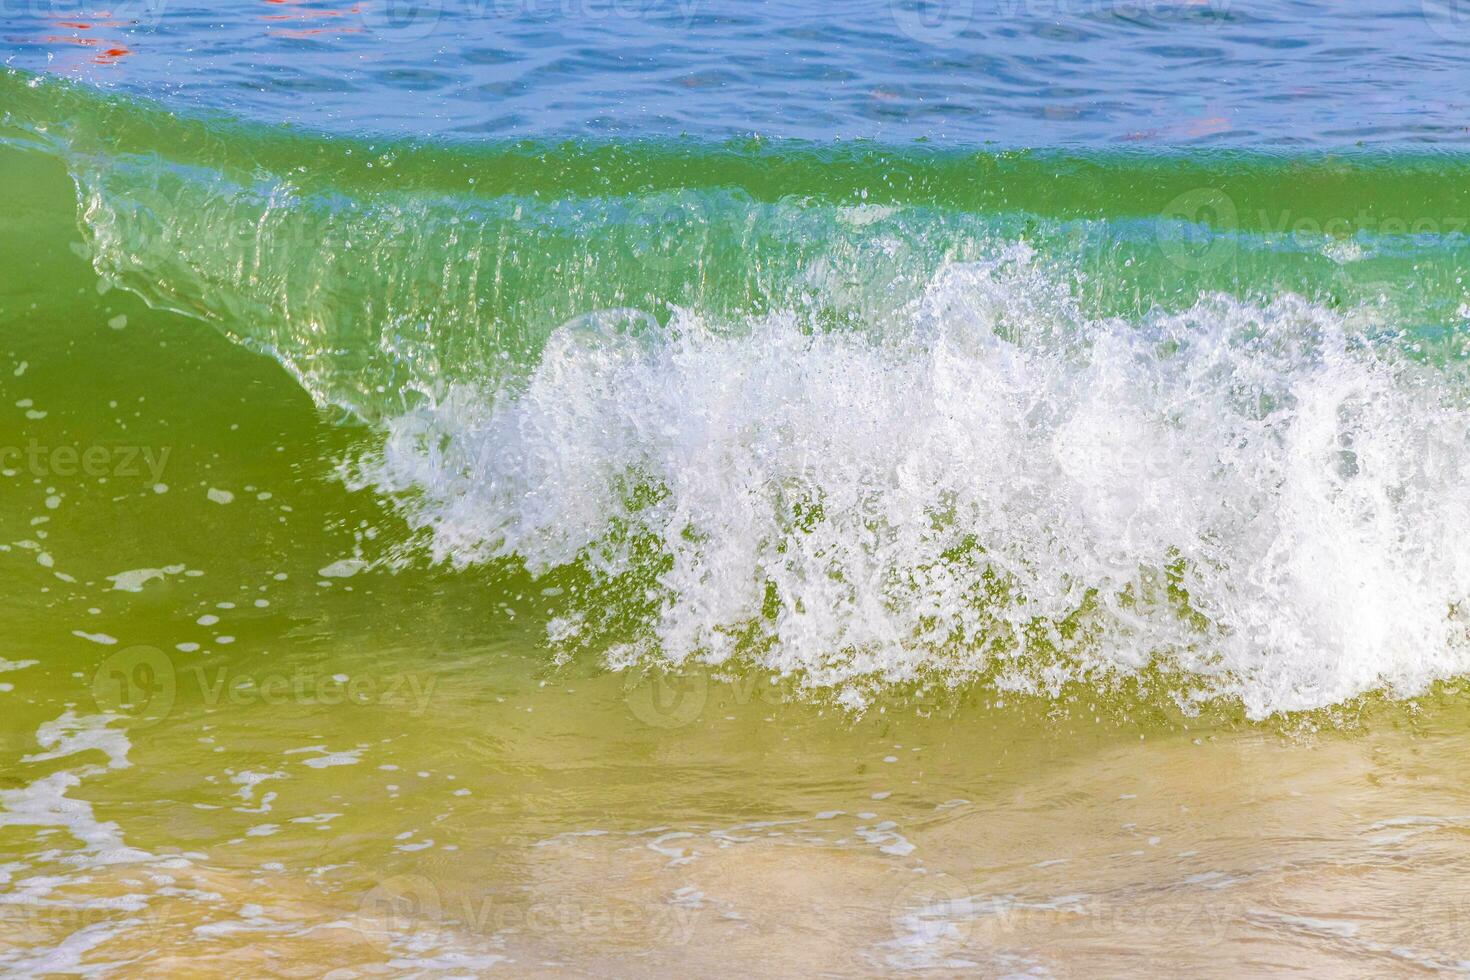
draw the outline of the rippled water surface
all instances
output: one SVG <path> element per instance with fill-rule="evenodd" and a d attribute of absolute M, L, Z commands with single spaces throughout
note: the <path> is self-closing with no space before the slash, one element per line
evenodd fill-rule
<path fill-rule="evenodd" d="M 1470 154 L 1470 10 L 1461 3 L 749 3 L 673 0 L 394 3 L 0 0 L 0 973 L 19 976 L 636 977 L 1411 977 L 1470 974 Z"/>
<path fill-rule="evenodd" d="M 815 139 L 940 140 L 1013 146 L 1134 143 L 1317 147 L 1418 143 L 1459 144 L 1470 137 L 1470 14 L 1459 0 L 1282 0 L 857 0 L 847 3 L 770 0 L 423 0 L 247 0 L 232 4 L 197 4 L 175 0 L 0 0 L 0 49 L 7 63 L 260 119 L 331 129 L 424 135 L 761 135 Z"/>

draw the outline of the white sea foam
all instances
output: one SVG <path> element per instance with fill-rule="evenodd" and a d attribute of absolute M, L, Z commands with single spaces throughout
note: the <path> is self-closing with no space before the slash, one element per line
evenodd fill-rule
<path fill-rule="evenodd" d="M 860 702 L 867 685 L 929 674 L 958 679 L 987 674 L 1001 689 L 1054 692 L 1067 680 L 1134 672 L 1156 661 L 1196 678 L 1204 694 L 1238 696 L 1252 716 L 1327 705 L 1379 687 L 1403 694 L 1470 668 L 1470 493 L 1470 416 L 1455 369 L 1414 363 L 1369 320 L 1286 295 L 1258 305 L 1207 295 L 1185 310 L 1128 320 L 1088 318 L 1063 282 L 1018 245 L 990 262 L 948 265 L 900 318 L 872 331 L 817 329 L 796 313 L 776 313 L 731 326 L 680 313 L 664 328 L 629 310 L 597 314 L 562 326 L 523 385 L 488 393 L 460 386 L 432 405 L 390 421 L 384 451 L 364 464 L 363 476 L 400 500 L 438 560 L 461 564 L 513 556 L 536 573 L 577 561 L 604 580 L 650 566 L 649 542 L 663 560 L 642 634 L 607 655 L 618 665 L 642 657 L 721 662 L 737 654 Z M 579 610 L 557 626 L 563 643 L 596 624 L 595 610 Z"/>
<path fill-rule="evenodd" d="M 112 719 L 105 715 L 78 716 L 70 709 L 57 718 L 40 725 L 35 737 L 42 750 L 24 757 L 22 761 L 29 764 L 66 759 L 78 755 L 88 759 L 100 754 L 106 758 L 106 767 L 90 762 L 72 769 L 54 771 L 14 790 L 0 790 L 0 827 L 61 827 L 86 846 L 83 854 L 67 859 L 88 866 L 130 863 L 148 859 L 150 855 L 126 845 L 116 822 L 97 820 L 90 803 L 67 796 L 68 791 L 80 784 L 84 778 L 131 765 L 126 756 L 131 746 L 125 732 L 111 725 Z"/>

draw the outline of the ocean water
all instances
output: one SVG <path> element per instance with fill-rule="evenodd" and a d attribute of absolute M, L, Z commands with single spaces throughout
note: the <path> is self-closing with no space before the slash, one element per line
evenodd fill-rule
<path fill-rule="evenodd" d="M 115 4 L 0 2 L 0 708 L 0 971 L 13 975 L 874 976 L 1414 975 L 1469 972 L 1470 382 L 1470 11 L 1449 3 L 886 3 L 530 2 Z"/>

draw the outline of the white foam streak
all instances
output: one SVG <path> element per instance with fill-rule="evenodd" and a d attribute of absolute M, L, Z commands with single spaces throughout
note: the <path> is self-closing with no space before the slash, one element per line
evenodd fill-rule
<path fill-rule="evenodd" d="M 537 572 L 581 560 L 603 578 L 629 572 L 650 559 L 614 528 L 622 524 L 651 537 L 668 562 L 643 641 L 610 655 L 724 660 L 738 653 L 858 699 L 859 682 L 988 675 L 1003 689 L 1054 692 L 1064 680 L 1135 671 L 1156 660 L 1200 679 L 1209 694 L 1238 696 L 1253 716 L 1331 704 L 1380 686 L 1405 694 L 1470 667 L 1470 494 L 1470 420 L 1459 375 L 1407 361 L 1390 344 L 1369 342 L 1354 319 L 1288 295 L 1259 307 L 1207 296 L 1186 311 L 1131 320 L 1086 318 L 1063 284 L 1016 246 L 990 262 L 948 266 L 898 322 L 862 333 L 814 329 L 795 313 L 771 314 L 731 328 L 682 313 L 666 329 L 629 310 L 593 315 L 560 328 L 526 383 L 491 395 L 461 387 L 435 405 L 392 421 L 383 453 L 364 472 L 430 534 L 435 558 L 462 564 L 514 555 Z"/>

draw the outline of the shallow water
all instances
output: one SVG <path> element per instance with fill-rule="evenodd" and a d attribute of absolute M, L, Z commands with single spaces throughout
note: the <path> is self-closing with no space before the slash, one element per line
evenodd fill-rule
<path fill-rule="evenodd" d="M 1470 972 L 1470 800 L 1464 751 L 1470 667 L 1470 294 L 1470 161 L 1449 146 L 1460 139 L 1456 21 L 1400 8 L 1213 5 L 987 15 L 944 37 L 885 6 L 834 26 L 799 5 L 702 12 L 677 31 L 656 17 L 506 14 L 514 30 L 480 31 L 486 12 L 434 7 L 433 29 L 308 3 L 207 10 L 7 11 L 0 93 L 0 772 L 0 971 L 17 975 L 1228 976 L 1285 973 L 1369 977 Z M 1232 80 L 1220 109 L 1194 104 L 1216 74 Z M 1280 98 L 1285 77 L 1323 93 Z"/>

